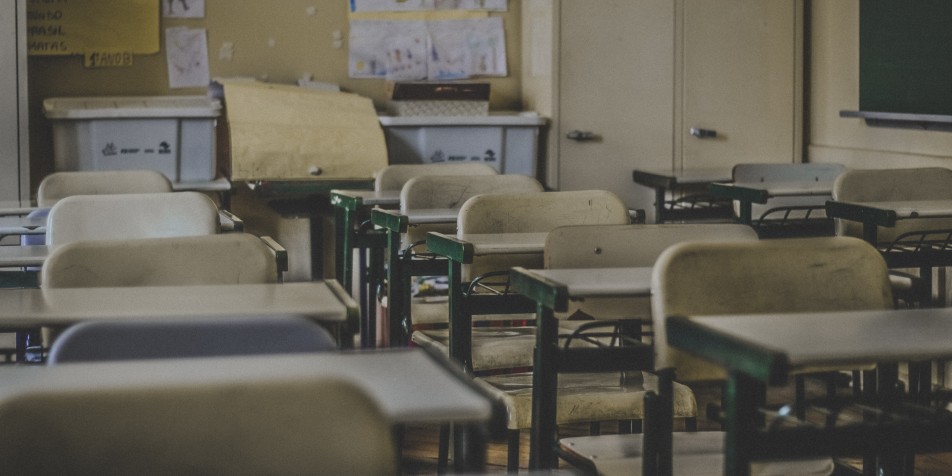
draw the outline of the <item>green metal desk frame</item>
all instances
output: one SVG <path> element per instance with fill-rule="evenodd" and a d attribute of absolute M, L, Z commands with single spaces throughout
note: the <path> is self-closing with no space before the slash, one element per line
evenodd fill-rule
<path fill-rule="evenodd" d="M 470 284 L 462 281 L 462 264 L 473 264 L 474 248 L 472 244 L 442 233 L 430 232 L 427 236 L 427 246 L 430 252 L 446 258 L 447 274 L 449 285 L 448 299 L 449 305 L 449 356 L 459 362 L 467 372 L 473 372 L 472 349 L 472 316 L 482 314 L 502 314 L 533 313 L 536 308 L 536 304 L 525 296 L 518 294 L 485 295 L 481 294 L 471 294 L 464 291 Z"/>

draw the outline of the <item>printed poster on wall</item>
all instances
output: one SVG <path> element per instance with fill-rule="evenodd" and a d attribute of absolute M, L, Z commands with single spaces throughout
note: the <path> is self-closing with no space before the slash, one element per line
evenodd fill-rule
<path fill-rule="evenodd" d="M 351 12 L 398 12 L 440 10 L 469 10 L 492 11 L 506 11 L 508 0 L 351 0 L 350 4 Z"/>
<path fill-rule="evenodd" d="M 401 80 L 438 80 L 461 79 L 482 76 L 507 76 L 505 38 L 502 19 L 498 17 L 480 19 L 435 21 L 355 20 L 351 22 L 349 44 L 350 48 L 349 73 L 351 78 L 383 78 Z"/>
<path fill-rule="evenodd" d="M 95 0 L 27 0 L 27 28 L 28 50 L 30 55 L 85 55 L 86 66 L 131 66 L 133 54 L 156 54 L 159 50 L 159 0 L 125 0 L 118 2 Z"/>

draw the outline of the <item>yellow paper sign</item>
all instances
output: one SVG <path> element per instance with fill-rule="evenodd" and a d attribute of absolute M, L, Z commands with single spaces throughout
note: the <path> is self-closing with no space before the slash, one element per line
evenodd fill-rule
<path fill-rule="evenodd" d="M 32 55 L 61 55 L 105 53 L 153 54 L 159 52 L 159 0 L 28 0 L 27 17 L 28 52 Z M 120 56 L 106 56 L 103 61 L 91 61 L 97 65 L 103 65 L 124 59 Z M 87 56 L 87 63 L 91 62 Z"/>

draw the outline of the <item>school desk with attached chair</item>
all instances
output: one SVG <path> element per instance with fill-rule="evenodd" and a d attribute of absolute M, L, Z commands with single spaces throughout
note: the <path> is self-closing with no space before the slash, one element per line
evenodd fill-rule
<path fill-rule="evenodd" d="M 412 308 L 420 308 L 411 298 L 411 281 L 414 276 L 445 276 L 446 264 L 427 250 L 425 246 L 426 234 L 431 231 L 450 233 L 455 233 L 461 208 L 472 197 L 489 194 L 506 194 L 513 195 L 543 192 L 543 186 L 533 178 L 522 175 L 491 175 L 475 176 L 443 175 L 417 177 L 408 181 L 401 189 L 400 211 L 388 210 L 374 210 L 371 216 L 372 222 L 386 233 L 387 239 L 386 270 L 390 341 L 397 345 L 406 343 L 414 328 Z M 420 323 L 446 325 L 447 318 L 445 313 L 426 313 L 438 315 L 425 320 L 421 316 Z"/>
<path fill-rule="evenodd" d="M 754 226 L 763 237 L 829 236 L 833 234 L 831 221 L 825 216 L 824 204 L 831 197 L 834 181 L 846 168 L 840 164 L 792 163 L 775 163 L 771 164 L 739 164 L 734 166 L 732 183 L 711 183 L 708 188 L 712 195 L 734 201 L 735 213 L 740 223 Z"/>
<path fill-rule="evenodd" d="M 566 411 L 559 379 L 562 372 L 589 374 L 614 371 L 623 372 L 614 384 L 589 390 L 588 400 L 608 407 L 622 389 L 641 400 L 645 390 L 657 390 L 653 376 L 644 373 L 639 379 L 630 374 L 654 369 L 650 327 L 647 333 L 642 329 L 651 322 L 649 303 L 652 267 L 658 256 L 669 246 L 684 241 L 757 241 L 757 235 L 749 226 L 736 224 L 665 224 L 661 225 L 618 225 L 561 227 L 550 232 L 546 245 L 544 269 L 513 268 L 510 274 L 513 289 L 536 301 L 536 351 L 533 368 L 531 394 L 531 461 L 535 469 L 557 468 L 555 457 L 557 435 L 556 424 L 561 422 Z M 580 312 L 593 317 L 572 334 L 572 339 L 601 338 L 601 344 L 594 347 L 566 347 L 559 344 L 559 322 Z M 674 389 L 673 417 L 686 419 L 688 429 L 695 429 L 696 406 L 690 389 L 677 383 Z M 488 382 L 502 390 L 506 389 L 507 376 L 485 378 Z M 619 341 L 605 346 L 605 327 L 611 331 L 607 335 Z M 567 390 L 566 395 L 571 401 L 572 392 Z"/>
<path fill-rule="evenodd" d="M 827 214 L 834 218 L 838 235 L 860 237 L 880 249 L 890 269 L 919 268 L 919 276 L 910 278 L 897 272 L 892 275 L 897 291 L 905 291 L 905 300 L 926 305 L 933 304 L 933 268 L 939 268 L 944 277 L 944 267 L 952 265 L 952 179 L 952 170 L 938 167 L 925 168 L 850 170 L 839 177 L 834 185 L 833 200 L 826 203 Z"/>
<path fill-rule="evenodd" d="M 731 168 L 697 168 L 695 169 L 667 170 L 649 170 L 635 169 L 632 174 L 634 183 L 650 188 L 654 191 L 655 223 L 702 220 L 721 220 L 731 218 L 730 201 L 725 199 L 711 196 L 707 191 L 707 186 L 712 183 L 729 183 L 732 179 Z"/>

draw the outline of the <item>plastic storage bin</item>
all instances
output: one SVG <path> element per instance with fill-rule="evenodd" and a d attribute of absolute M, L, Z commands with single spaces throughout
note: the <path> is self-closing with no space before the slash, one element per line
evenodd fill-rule
<path fill-rule="evenodd" d="M 173 182 L 211 181 L 216 177 L 215 130 L 217 118 L 221 110 L 220 102 L 203 96 L 161 96 L 157 97 L 77 97 L 49 98 L 43 102 L 44 112 L 53 125 L 54 165 L 56 171 L 150 169 L 162 172 Z"/>
<path fill-rule="evenodd" d="M 537 176 L 537 169 L 541 128 L 546 124 L 545 118 L 532 114 L 498 114 L 487 116 L 458 116 L 452 117 L 432 116 L 428 117 L 418 116 L 380 117 L 381 124 L 385 131 L 389 164 L 426 163 L 468 161 L 482 161 L 492 166 L 501 173 Z"/>

